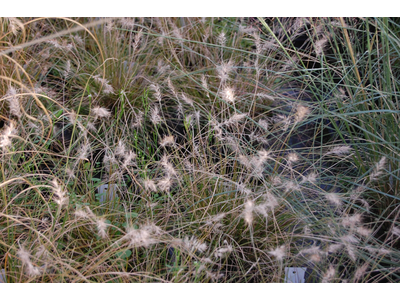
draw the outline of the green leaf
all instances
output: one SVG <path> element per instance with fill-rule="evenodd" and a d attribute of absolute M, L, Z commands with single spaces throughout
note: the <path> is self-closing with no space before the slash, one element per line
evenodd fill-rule
<path fill-rule="evenodd" d="M 60 110 L 55 113 L 55 117 L 58 118 L 63 114 L 63 109 Z"/>
<path fill-rule="evenodd" d="M 119 251 L 116 253 L 116 257 L 124 260 L 129 258 L 132 254 L 132 251 L 128 249 L 127 250 L 123 250 Z"/>
<path fill-rule="evenodd" d="M 129 212 L 131 213 L 127 213 L 127 218 L 134 218 L 138 217 L 138 213 L 134 212 Z"/>

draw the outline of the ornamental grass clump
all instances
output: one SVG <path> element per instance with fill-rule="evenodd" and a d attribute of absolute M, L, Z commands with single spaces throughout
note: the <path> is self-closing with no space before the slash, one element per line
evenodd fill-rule
<path fill-rule="evenodd" d="M 0 185 L 0 268 L 9 282 L 284 282 L 289 268 L 306 268 L 305 282 L 399 282 L 400 251 L 398 143 L 398 59 L 400 28 L 394 18 L 1 18 L 0 23 L 2 46 L 0 53 L 0 158 L 2 167 Z"/>

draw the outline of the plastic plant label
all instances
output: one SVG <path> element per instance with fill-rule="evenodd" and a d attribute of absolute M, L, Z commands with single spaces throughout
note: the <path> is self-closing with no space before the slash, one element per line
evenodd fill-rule
<path fill-rule="evenodd" d="M 6 279 L 5 269 L 1 269 L 0 272 L 0 283 L 5 283 L 7 282 Z"/>
<path fill-rule="evenodd" d="M 285 267 L 285 283 L 305 283 L 305 279 L 306 269 L 308 268 L 296 267 Z"/>
<path fill-rule="evenodd" d="M 105 204 L 106 200 L 113 201 L 117 196 L 117 185 L 113 184 L 109 185 L 110 184 L 103 184 L 98 187 L 97 190 L 100 202 Z"/>

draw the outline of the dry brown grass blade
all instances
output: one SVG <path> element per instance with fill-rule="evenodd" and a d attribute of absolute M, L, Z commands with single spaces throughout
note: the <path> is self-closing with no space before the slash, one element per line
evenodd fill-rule
<path fill-rule="evenodd" d="M 77 26 L 77 27 L 70 29 L 63 30 L 54 34 L 37 39 L 32 41 L 15 46 L 9 48 L 0 52 L 0 55 L 8 54 L 24 48 L 44 42 L 64 35 L 83 30 L 85 30 L 95 39 L 93 35 L 90 31 L 86 30 L 89 28 L 94 27 L 98 25 L 100 25 L 106 22 L 106 20 L 100 20 L 88 23 L 88 24 L 83 25 L 76 21 L 66 18 L 57 18 L 59 19 L 63 19 L 71 22 L 79 26 Z M 24 24 L 24 26 L 42 19 L 47 19 L 45 18 L 39 18 L 30 21 Z M 101 52 L 101 48 L 99 47 L 99 48 Z"/>

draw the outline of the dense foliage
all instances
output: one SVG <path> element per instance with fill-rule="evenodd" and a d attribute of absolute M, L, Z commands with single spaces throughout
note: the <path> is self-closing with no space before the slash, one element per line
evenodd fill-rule
<path fill-rule="evenodd" d="M 8 282 L 285 282 L 285 267 L 307 267 L 306 280 L 310 282 L 398 282 L 400 277 L 399 225 L 399 81 L 400 26 L 397 19 L 380 18 L 76 18 L 2 18 L 0 22 L 0 270 Z"/>

